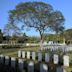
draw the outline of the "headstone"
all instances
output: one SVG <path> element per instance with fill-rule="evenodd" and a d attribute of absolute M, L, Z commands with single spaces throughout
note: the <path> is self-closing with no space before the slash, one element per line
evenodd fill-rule
<path fill-rule="evenodd" d="M 32 52 L 32 58 L 34 61 L 36 56 L 35 52 Z"/>
<path fill-rule="evenodd" d="M 40 51 L 38 54 L 38 61 L 42 61 L 42 53 Z"/>
<path fill-rule="evenodd" d="M 56 72 L 66 72 L 66 70 L 65 69 L 61 67 L 57 67 Z"/>
<path fill-rule="evenodd" d="M 55 51 L 55 48 L 53 46 L 52 50 Z"/>
<path fill-rule="evenodd" d="M 34 64 L 31 60 L 28 65 L 28 72 L 34 72 Z"/>
<path fill-rule="evenodd" d="M 45 53 L 45 62 L 49 62 L 49 54 L 47 53 Z"/>
<path fill-rule="evenodd" d="M 12 57 L 11 58 L 11 66 L 15 68 L 16 64 L 16 58 Z"/>
<path fill-rule="evenodd" d="M 48 72 L 48 66 L 45 64 L 40 64 L 40 72 Z"/>
<path fill-rule="evenodd" d="M 27 55 L 27 59 L 30 59 L 30 52 L 28 50 Z"/>
<path fill-rule="evenodd" d="M 9 65 L 9 58 L 10 60 L 9 56 L 5 56 L 5 65 Z"/>
<path fill-rule="evenodd" d="M 53 51 L 52 47 L 50 50 Z"/>
<path fill-rule="evenodd" d="M 68 66 L 69 68 L 69 56 L 65 55 L 64 54 L 63 60 L 64 66 Z"/>
<path fill-rule="evenodd" d="M 20 70 L 23 70 L 24 66 L 24 63 L 22 59 L 18 59 L 18 65 Z"/>
<path fill-rule="evenodd" d="M 22 58 L 25 58 L 25 51 L 22 51 Z"/>
<path fill-rule="evenodd" d="M 19 49 L 18 53 L 18 57 L 21 57 L 21 51 Z"/>
<path fill-rule="evenodd" d="M 54 64 L 58 64 L 59 60 L 59 58 L 57 54 L 54 54 Z"/>
<path fill-rule="evenodd" d="M 4 55 L 0 55 L 0 64 L 4 64 Z"/>

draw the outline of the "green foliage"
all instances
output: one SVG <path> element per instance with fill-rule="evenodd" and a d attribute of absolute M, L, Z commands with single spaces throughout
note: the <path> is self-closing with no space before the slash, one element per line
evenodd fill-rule
<path fill-rule="evenodd" d="M 72 40 L 72 29 L 67 29 L 66 31 L 65 29 L 64 35 L 67 41 L 68 40 Z"/>
<path fill-rule="evenodd" d="M 64 39 L 65 39 L 66 44 L 70 44 L 71 43 L 72 45 L 72 29 L 66 29 L 68 30 L 64 30 L 64 32 L 57 34 L 45 34 L 45 40 L 48 41 L 52 41 L 57 42 L 60 41 L 58 42 L 63 43 Z"/>
<path fill-rule="evenodd" d="M 33 37 L 28 37 L 28 43 L 39 43 L 40 42 L 40 38 L 39 37 L 31 36 Z"/>
<path fill-rule="evenodd" d="M 13 28 L 15 24 L 16 27 L 16 23 L 20 22 L 24 23 L 22 25 L 22 27 L 35 28 L 35 30 L 39 32 L 41 37 L 41 39 L 43 39 L 43 35 L 45 31 L 49 29 L 53 30 L 57 32 L 61 31 L 63 28 L 64 18 L 61 12 L 59 11 L 54 11 L 53 8 L 50 4 L 48 4 L 41 2 L 28 2 L 24 3 L 21 3 L 17 5 L 15 9 L 9 11 L 9 24 L 12 24 Z"/>
<path fill-rule="evenodd" d="M 7 46 L 2 46 L 3 49 L 10 49 L 17 48 L 21 48 L 21 46 L 19 45 L 5 45 Z"/>
<path fill-rule="evenodd" d="M 0 28 L 0 43 L 2 43 L 3 39 L 3 34 Z"/>
<path fill-rule="evenodd" d="M 47 42 L 50 41 L 58 42 L 63 43 L 63 36 L 60 35 L 62 34 L 45 34 L 45 39 Z"/>
<path fill-rule="evenodd" d="M 56 12 L 52 12 L 49 19 L 50 27 L 51 29 L 57 33 L 62 32 L 64 29 L 64 25 L 63 27 L 65 19 L 64 18 L 61 12 L 59 11 L 54 11 Z"/>
<path fill-rule="evenodd" d="M 18 37 L 18 43 L 24 43 L 28 42 L 28 37 L 24 32 L 23 35 Z"/>

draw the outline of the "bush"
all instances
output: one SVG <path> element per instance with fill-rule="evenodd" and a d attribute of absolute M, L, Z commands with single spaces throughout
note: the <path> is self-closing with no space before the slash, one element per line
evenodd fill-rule
<path fill-rule="evenodd" d="M 7 49 L 16 48 L 21 48 L 21 46 L 19 45 L 5 45 L 7 46 L 2 46 L 3 49 Z"/>

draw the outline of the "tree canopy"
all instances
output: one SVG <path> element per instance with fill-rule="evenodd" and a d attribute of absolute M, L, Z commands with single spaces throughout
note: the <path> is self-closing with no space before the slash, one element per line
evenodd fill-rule
<path fill-rule="evenodd" d="M 55 11 L 51 5 L 49 4 L 48 4 L 41 2 L 28 2 L 24 3 L 21 3 L 17 5 L 16 4 L 16 8 L 12 10 L 9 11 L 9 20 L 8 24 L 14 27 L 14 25 L 16 29 L 16 24 L 17 26 L 19 22 L 21 25 L 22 23 L 21 28 L 25 28 L 23 27 L 28 28 L 33 28 L 40 33 L 40 36 L 43 43 L 43 39 L 44 37 L 43 36 L 44 32 L 51 30 L 51 31 L 55 31 L 57 33 L 61 31 L 63 31 L 64 27 L 63 24 L 64 26 L 64 22 L 65 20 L 63 14 L 59 11 Z"/>

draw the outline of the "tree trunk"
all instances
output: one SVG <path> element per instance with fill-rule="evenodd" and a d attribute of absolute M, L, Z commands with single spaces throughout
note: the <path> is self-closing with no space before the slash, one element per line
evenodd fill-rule
<path fill-rule="evenodd" d="M 40 34 L 41 39 L 40 40 L 40 50 L 44 49 L 43 48 L 43 42 L 44 42 L 43 38 L 43 34 Z"/>

